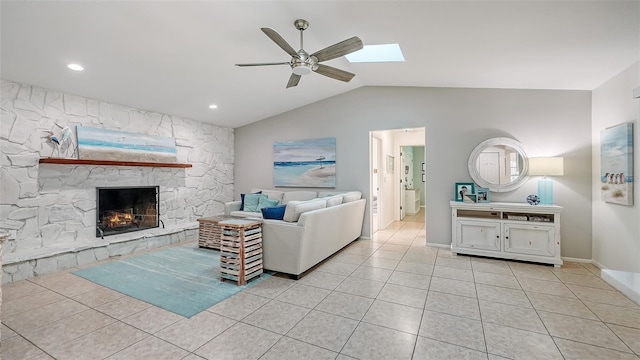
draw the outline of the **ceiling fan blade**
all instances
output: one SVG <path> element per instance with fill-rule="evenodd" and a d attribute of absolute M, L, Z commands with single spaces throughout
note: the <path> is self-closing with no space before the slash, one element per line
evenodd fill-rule
<path fill-rule="evenodd" d="M 301 75 L 299 75 L 292 73 L 288 81 L 286 88 L 294 87 L 297 86 L 301 78 Z"/>
<path fill-rule="evenodd" d="M 340 81 L 349 82 L 355 75 L 355 74 L 342 70 L 329 66 L 321 64 L 318 64 L 318 68 L 314 71 L 320 74 Z"/>
<path fill-rule="evenodd" d="M 270 28 L 264 27 L 260 29 L 273 41 L 281 48 L 286 52 L 293 57 L 299 58 L 299 56 L 295 50 L 274 30 Z"/>
<path fill-rule="evenodd" d="M 348 39 L 330 46 L 318 51 L 311 55 L 316 57 L 319 62 L 325 61 L 337 58 L 361 49 L 363 48 L 363 44 L 360 38 L 357 37 L 353 37 Z"/>
<path fill-rule="evenodd" d="M 253 63 L 235 64 L 235 65 L 239 67 L 243 67 L 260 66 L 282 65 L 290 65 L 290 63 L 288 62 L 278 62 L 276 63 Z"/>

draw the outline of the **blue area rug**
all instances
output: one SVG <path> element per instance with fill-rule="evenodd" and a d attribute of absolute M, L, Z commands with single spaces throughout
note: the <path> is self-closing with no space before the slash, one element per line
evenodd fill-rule
<path fill-rule="evenodd" d="M 192 245 L 169 248 L 146 254 L 104 264 L 72 272 L 76 275 L 101 285 L 185 317 L 191 317 L 234 294 L 260 281 L 270 275 L 265 273 L 261 278 L 251 280 L 247 285 L 239 286 L 230 281 L 224 282 L 220 281 L 220 261 L 219 251 L 197 248 Z"/>

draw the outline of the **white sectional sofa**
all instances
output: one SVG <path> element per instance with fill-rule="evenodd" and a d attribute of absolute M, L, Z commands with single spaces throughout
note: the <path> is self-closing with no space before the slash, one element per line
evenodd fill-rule
<path fill-rule="evenodd" d="M 263 219 L 263 265 L 265 269 L 290 274 L 296 279 L 307 270 L 319 263 L 361 236 L 366 200 L 362 199 L 359 191 L 342 192 L 284 191 L 258 189 L 252 189 L 251 194 L 260 191 L 271 199 L 276 199 L 286 206 L 284 220 Z M 262 218 L 262 212 L 240 211 L 241 201 L 235 201 L 225 204 L 225 214 L 253 218 Z"/>

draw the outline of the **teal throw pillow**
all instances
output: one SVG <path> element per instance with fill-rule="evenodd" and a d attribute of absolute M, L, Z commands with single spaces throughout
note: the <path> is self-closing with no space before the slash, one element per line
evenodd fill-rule
<path fill-rule="evenodd" d="M 260 199 L 263 198 L 267 199 L 267 195 L 261 194 L 245 194 L 244 201 L 244 207 L 243 211 L 250 212 L 259 212 L 260 210 L 258 206 L 259 206 Z"/>
<path fill-rule="evenodd" d="M 241 194 L 241 205 L 239 210 L 242 211 L 244 211 L 244 198 L 246 194 L 242 193 L 244 194 Z M 259 191 L 254 194 L 261 194 L 262 192 L 263 191 Z"/>
<path fill-rule="evenodd" d="M 260 210 L 267 207 L 271 207 L 275 206 L 279 204 L 279 200 L 275 200 L 269 199 L 265 196 L 266 197 L 261 197 L 259 200 L 258 206 L 258 210 Z"/>

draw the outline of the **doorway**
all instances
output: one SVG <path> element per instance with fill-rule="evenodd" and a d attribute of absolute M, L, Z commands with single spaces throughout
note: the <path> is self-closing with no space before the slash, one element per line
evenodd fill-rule
<path fill-rule="evenodd" d="M 402 178 L 400 182 L 400 220 L 403 221 L 408 216 L 413 217 L 415 222 L 415 217 L 425 205 L 424 201 L 426 178 L 426 168 L 424 160 L 424 146 L 400 146 L 400 155 L 402 163 Z"/>
<path fill-rule="evenodd" d="M 426 185 L 423 181 L 426 177 L 426 167 L 422 167 L 425 160 L 425 128 L 414 128 L 412 129 L 394 129 L 375 131 L 370 131 L 370 184 L 371 188 L 370 209 L 371 232 L 372 236 L 378 231 L 384 230 L 394 223 L 404 220 L 424 223 L 426 215 L 424 209 L 425 203 Z M 411 200 L 413 205 L 409 206 L 406 200 Z M 425 176 L 423 176 L 423 169 L 425 169 Z"/>

